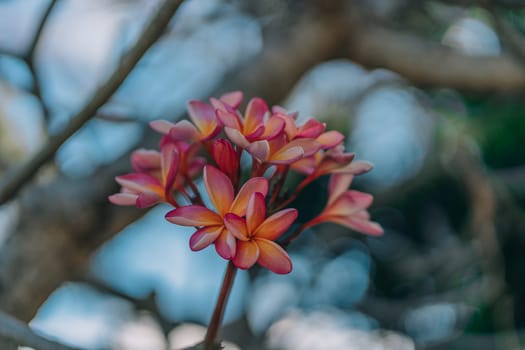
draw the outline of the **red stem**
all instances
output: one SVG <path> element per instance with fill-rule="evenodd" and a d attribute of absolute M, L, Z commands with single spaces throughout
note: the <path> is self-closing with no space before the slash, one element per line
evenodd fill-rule
<path fill-rule="evenodd" d="M 233 262 L 230 260 L 226 269 L 223 281 L 217 302 L 205 336 L 204 343 L 204 350 L 213 350 L 216 338 L 217 338 L 218 330 L 222 322 L 223 315 L 226 307 L 227 302 L 235 277 L 237 269 Z"/>

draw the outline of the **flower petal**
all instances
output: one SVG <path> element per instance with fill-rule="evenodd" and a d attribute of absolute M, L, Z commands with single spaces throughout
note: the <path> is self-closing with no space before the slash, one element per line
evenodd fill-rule
<path fill-rule="evenodd" d="M 360 210 L 367 208 L 372 204 L 373 200 L 373 196 L 369 194 L 353 190 L 349 190 L 351 191 L 347 191 L 341 195 L 335 200 L 328 205 L 324 211 L 325 215 L 336 216 L 348 216 L 353 214 Z"/>
<path fill-rule="evenodd" d="M 238 146 L 242 148 L 247 148 L 250 144 L 244 135 L 237 129 L 229 127 L 224 127 L 224 130 L 226 134 L 231 141 Z"/>
<path fill-rule="evenodd" d="M 176 140 L 188 141 L 197 139 L 199 137 L 199 133 L 195 126 L 185 119 L 176 123 L 169 131 L 169 135 L 171 139 Z"/>
<path fill-rule="evenodd" d="M 310 118 L 300 127 L 296 136 L 298 138 L 317 138 L 325 129 L 327 124 L 319 122 L 317 119 L 311 118 Z"/>
<path fill-rule="evenodd" d="M 375 166 L 371 163 L 366 161 L 355 161 L 343 167 L 333 170 L 332 173 L 342 173 L 356 175 L 360 175 L 365 173 L 371 170 Z"/>
<path fill-rule="evenodd" d="M 255 239 L 259 249 L 259 257 L 257 263 L 266 268 L 278 274 L 286 274 L 292 271 L 292 263 L 290 258 L 285 250 L 277 244 L 271 241 L 264 239 Z"/>
<path fill-rule="evenodd" d="M 137 194 L 129 193 L 118 193 L 110 196 L 108 198 L 110 202 L 116 205 L 128 206 L 132 206 L 136 205 L 136 203 L 138 196 Z"/>
<path fill-rule="evenodd" d="M 215 247 L 218 254 L 223 258 L 228 260 L 233 258 L 236 253 L 236 241 L 235 237 L 224 228 L 219 236 L 215 242 Z"/>
<path fill-rule="evenodd" d="M 281 236 L 293 223 L 297 218 L 298 214 L 297 210 L 292 208 L 288 208 L 275 213 L 262 222 L 256 229 L 253 233 L 253 235 L 259 238 L 264 238 L 270 240 L 275 240 Z"/>
<path fill-rule="evenodd" d="M 327 205 L 329 205 L 345 192 L 346 192 L 351 183 L 353 179 L 353 174 L 335 174 L 331 176 L 329 184 L 329 196 Z"/>
<path fill-rule="evenodd" d="M 221 216 L 207 208 L 202 206 L 196 205 L 189 205 L 187 206 L 182 206 L 168 212 L 165 217 L 169 222 L 183 226 L 208 226 L 223 225 L 223 221 Z"/>
<path fill-rule="evenodd" d="M 280 135 L 280 133 L 284 130 L 285 124 L 284 120 L 281 118 L 275 116 L 271 117 L 270 117 L 268 121 L 264 124 L 264 133 L 258 137 L 261 139 L 265 139 L 267 140 L 272 139 Z"/>
<path fill-rule="evenodd" d="M 261 193 L 255 192 L 257 193 L 253 193 L 248 202 L 246 213 L 246 220 L 248 232 L 250 236 L 263 222 L 266 217 L 266 206 L 264 197 Z"/>
<path fill-rule="evenodd" d="M 259 248 L 257 244 L 252 241 L 237 241 L 237 251 L 235 256 L 233 260 L 234 265 L 241 269 L 248 269 L 254 265 L 257 261 L 259 257 Z"/>
<path fill-rule="evenodd" d="M 230 142 L 224 139 L 219 139 L 214 142 L 212 148 L 212 155 L 215 162 L 219 167 L 220 170 L 225 173 L 229 176 L 233 183 L 236 183 L 238 178 L 239 165 L 239 159 L 236 152 Z"/>
<path fill-rule="evenodd" d="M 223 227 L 221 226 L 208 226 L 200 229 L 195 232 L 190 238 L 190 242 L 189 242 L 191 250 L 196 251 L 201 250 L 205 248 L 215 241 L 222 231 Z"/>
<path fill-rule="evenodd" d="M 230 233 L 234 235 L 237 239 L 242 240 L 248 240 L 248 234 L 246 224 L 246 220 L 233 213 L 227 213 L 224 218 L 224 222 L 225 226 Z"/>
<path fill-rule="evenodd" d="M 232 204 L 234 197 L 234 190 L 230 179 L 222 172 L 216 168 L 210 165 L 206 165 L 204 168 L 204 181 L 206 189 L 212 203 L 220 215 L 223 216 L 228 212 Z"/>
<path fill-rule="evenodd" d="M 191 119 L 196 126 L 204 137 L 207 138 L 216 131 L 218 124 L 214 109 L 209 105 L 201 101 L 193 100 L 188 103 L 187 107 L 188 109 L 188 113 Z"/>
<path fill-rule="evenodd" d="M 130 190 L 134 192 L 139 193 L 145 191 L 155 191 L 160 193 L 164 192 L 161 191 L 162 187 L 160 181 L 156 178 L 147 174 L 141 173 L 131 173 L 133 174 L 122 175 L 115 178 L 116 182 L 120 184 L 121 186 Z"/>
<path fill-rule="evenodd" d="M 374 235 L 382 235 L 384 232 L 382 228 L 378 223 L 371 221 L 359 218 L 356 214 L 352 216 L 337 216 L 331 217 L 329 221 L 336 223 L 354 230 L 365 234 Z"/>
<path fill-rule="evenodd" d="M 158 169 L 160 168 L 160 154 L 158 151 L 154 150 L 138 149 L 132 153 L 131 158 L 131 162 L 133 169 L 137 172 L 146 172 Z"/>
<path fill-rule="evenodd" d="M 145 208 L 150 207 L 163 201 L 164 199 L 163 197 L 156 193 L 150 192 L 143 192 L 138 195 L 136 202 L 137 207 L 140 208 Z"/>
<path fill-rule="evenodd" d="M 149 123 L 150 127 L 154 130 L 162 134 L 167 135 L 172 127 L 176 125 L 175 124 L 171 122 L 164 120 L 156 120 Z"/>
<path fill-rule="evenodd" d="M 340 144 L 344 139 L 344 134 L 343 136 L 340 132 L 333 130 L 320 134 L 315 140 L 321 144 L 323 149 L 330 148 L 332 148 Z"/>
<path fill-rule="evenodd" d="M 257 141 L 250 144 L 246 147 L 245 147 L 248 152 L 254 157 L 260 161 L 264 162 L 268 160 L 270 153 L 270 146 L 267 140 L 260 140 L 262 141 Z"/>
<path fill-rule="evenodd" d="M 180 158 L 180 154 L 175 144 L 169 143 L 163 146 L 161 150 L 161 169 L 164 187 L 167 195 L 171 189 L 176 177 L 179 168 Z"/>
<path fill-rule="evenodd" d="M 252 98 L 249 102 L 247 106 L 245 114 L 243 130 L 243 134 L 247 135 L 253 133 L 259 126 L 263 125 L 265 115 L 269 112 L 268 106 L 264 100 L 260 98 Z"/>
<path fill-rule="evenodd" d="M 268 162 L 274 164 L 290 164 L 302 158 L 304 154 L 304 151 L 302 147 L 296 146 L 298 147 L 290 147 L 292 148 L 287 147 L 282 149 L 271 155 L 270 159 L 268 159 Z"/>
<path fill-rule="evenodd" d="M 249 200 L 253 193 L 258 192 L 262 194 L 264 198 L 268 191 L 268 180 L 263 177 L 250 178 L 243 186 L 242 186 L 234 200 L 230 209 L 230 212 L 236 214 L 240 216 L 244 216 L 246 212 Z"/>
<path fill-rule="evenodd" d="M 243 99 L 243 93 L 240 91 L 234 91 L 225 94 L 220 97 L 220 100 L 232 107 L 234 109 L 238 109 L 238 108 L 241 103 Z"/>

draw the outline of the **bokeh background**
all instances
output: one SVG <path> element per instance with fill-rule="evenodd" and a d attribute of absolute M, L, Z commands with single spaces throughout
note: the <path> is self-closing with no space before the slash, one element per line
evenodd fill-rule
<path fill-rule="evenodd" d="M 158 139 L 147 128 L 149 120 L 184 118 L 186 100 L 207 98 L 232 90 L 243 90 L 247 99 L 258 96 L 306 116 L 315 116 L 346 135 L 348 149 L 376 165 L 373 171 L 360 177 L 353 186 L 376 195 L 371 217 L 385 227 L 385 236 L 372 238 L 329 224 L 307 232 L 289 247 L 295 269 L 290 275 L 278 276 L 258 268 L 238 275 L 228 306 L 223 334 L 227 349 L 520 349 L 525 343 L 525 93 L 525 3 L 516 0 L 468 1 L 437 0 L 297 1 L 186 0 L 182 4 L 159 40 L 151 47 L 115 93 L 80 130 L 66 140 L 56 154 L 16 196 L 0 206 L 0 308 L 26 322 L 39 334 L 81 349 L 157 350 L 180 349 L 200 340 L 213 308 L 225 265 L 212 248 L 194 254 L 187 246 L 191 231 L 165 222 L 163 206 L 147 211 L 109 206 L 106 197 L 119 189 L 112 177 L 130 171 L 129 152 L 138 147 L 154 147 Z M 120 62 L 163 0 L 0 0 L 0 176 L 5 179 L 19 165 L 31 159 L 83 107 Z M 325 199 L 326 181 L 321 179 L 300 199 L 299 208 L 315 212 Z"/>

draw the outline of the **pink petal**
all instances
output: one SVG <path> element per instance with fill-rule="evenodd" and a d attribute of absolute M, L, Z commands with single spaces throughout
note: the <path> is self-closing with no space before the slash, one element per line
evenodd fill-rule
<path fill-rule="evenodd" d="M 355 161 L 341 168 L 333 170 L 332 173 L 342 173 L 356 175 L 360 175 L 365 173 L 373 169 L 373 164 L 369 162 L 365 161 Z"/>
<path fill-rule="evenodd" d="M 251 133 L 258 127 L 263 124 L 265 115 L 269 112 L 268 106 L 265 101 L 260 98 L 254 98 L 249 101 L 246 110 L 244 120 L 244 124 L 243 133 L 246 135 Z"/>
<path fill-rule="evenodd" d="M 277 117 L 273 116 L 275 117 L 270 117 L 268 121 L 264 124 L 264 132 L 261 136 L 260 134 L 260 139 L 264 139 L 269 140 L 274 138 L 281 134 L 283 132 L 285 125 L 285 121 L 281 118 Z"/>
<path fill-rule="evenodd" d="M 228 127 L 224 127 L 224 130 L 226 134 L 231 141 L 238 146 L 242 148 L 247 148 L 250 144 L 249 142 L 241 132 L 237 129 L 232 128 Z"/>
<path fill-rule="evenodd" d="M 178 225 L 185 226 L 193 226 L 197 227 L 202 226 L 212 226 L 223 225 L 223 221 L 221 216 L 207 208 L 202 206 L 196 205 L 189 205 L 187 206 L 182 206 L 168 212 L 164 217 L 170 222 Z"/>
<path fill-rule="evenodd" d="M 193 122 L 198 128 L 202 135 L 208 136 L 216 131 L 218 124 L 214 109 L 209 105 L 201 101 L 193 100 L 188 103 L 187 107 L 188 109 L 188 113 L 190 117 Z"/>
<path fill-rule="evenodd" d="M 177 147 L 173 144 L 167 144 L 162 147 L 161 152 L 161 168 L 164 186 L 166 191 L 170 191 L 175 181 L 176 176 L 178 172 L 180 159 L 180 155 Z"/>
<path fill-rule="evenodd" d="M 224 139 L 220 139 L 215 141 L 212 147 L 212 155 L 214 160 L 219 167 L 220 170 L 228 175 L 232 181 L 232 182 L 236 183 L 238 177 L 239 163 L 239 158 L 236 153 L 231 143 Z"/>
<path fill-rule="evenodd" d="M 266 218 L 266 206 L 264 196 L 260 193 L 257 192 L 251 195 L 247 208 L 246 213 L 246 219 L 247 227 L 249 234 L 253 233 Z"/>
<path fill-rule="evenodd" d="M 158 169 L 160 168 L 160 155 L 158 151 L 154 150 L 138 149 L 132 153 L 131 157 L 131 161 L 133 169 L 137 172 L 145 172 Z"/>
<path fill-rule="evenodd" d="M 304 151 L 302 147 L 296 146 L 298 147 L 284 148 L 273 154 L 268 161 L 269 163 L 276 164 L 290 164 L 302 158 L 304 154 Z"/>
<path fill-rule="evenodd" d="M 234 265 L 241 269 L 248 269 L 254 265 L 257 261 L 259 257 L 259 250 L 258 246 L 255 242 L 251 241 L 237 241 L 237 252 L 233 260 Z"/>
<path fill-rule="evenodd" d="M 328 205 L 329 205 L 345 192 L 346 192 L 351 183 L 353 179 L 353 175 L 349 174 L 335 174 L 331 176 L 329 184 L 329 192 Z"/>
<path fill-rule="evenodd" d="M 190 141 L 198 138 L 199 133 L 193 124 L 186 120 L 182 120 L 175 124 L 169 131 L 169 136 L 174 140 Z"/>
<path fill-rule="evenodd" d="M 246 220 L 232 213 L 227 213 L 224 218 L 224 223 L 228 231 L 232 234 L 238 239 L 243 241 L 248 240 L 248 233 L 246 225 Z"/>
<path fill-rule="evenodd" d="M 301 138 L 317 138 L 325 129 L 327 124 L 319 122 L 317 119 L 311 118 L 310 118 L 300 127 L 296 136 L 296 137 Z"/>
<path fill-rule="evenodd" d="M 215 242 L 215 247 L 218 254 L 223 258 L 228 260 L 233 258 L 236 253 L 236 240 L 234 236 L 225 229 L 223 229 L 221 233 Z"/>
<path fill-rule="evenodd" d="M 242 186 L 234 200 L 230 209 L 230 212 L 234 213 L 240 216 L 244 216 L 246 212 L 249 200 L 253 193 L 257 192 L 261 193 L 265 197 L 268 191 L 268 180 L 263 177 L 250 178 L 243 186 Z"/>
<path fill-rule="evenodd" d="M 261 239 L 257 238 L 256 240 L 259 250 L 259 257 L 257 263 L 266 268 L 278 274 L 286 274 L 292 271 L 292 263 L 290 258 L 285 250 L 277 244 L 271 241 L 265 239 Z"/>
<path fill-rule="evenodd" d="M 220 109 L 219 108 L 216 112 L 217 117 L 220 122 L 221 122 L 223 126 L 235 129 L 240 131 L 242 128 L 242 124 L 240 119 L 236 112 Z"/>
<path fill-rule="evenodd" d="M 136 206 L 140 208 L 145 208 L 150 207 L 163 201 L 164 198 L 157 194 L 158 193 L 148 192 L 143 192 L 138 195 L 136 202 Z"/>
<path fill-rule="evenodd" d="M 377 223 L 372 221 L 364 220 L 354 216 L 347 216 L 345 217 L 331 217 L 330 221 L 341 225 L 362 233 L 372 235 L 382 235 L 384 232 L 381 226 Z"/>
<path fill-rule="evenodd" d="M 212 203 L 220 215 L 223 216 L 228 212 L 232 204 L 234 197 L 234 190 L 230 179 L 222 172 L 216 168 L 210 165 L 206 165 L 204 168 L 204 181 L 206 189 Z"/>
<path fill-rule="evenodd" d="M 260 161 L 263 162 L 268 160 L 270 152 L 270 146 L 268 142 L 269 141 L 263 140 L 261 141 L 257 141 L 250 144 L 246 147 L 246 150 L 254 157 Z"/>
<path fill-rule="evenodd" d="M 321 144 L 316 141 L 313 139 L 308 139 L 302 138 L 304 139 L 297 139 L 293 140 L 290 142 L 285 146 L 286 148 L 299 146 L 299 147 L 303 148 L 304 156 L 305 157 L 311 156 L 312 155 L 316 153 L 321 148 Z"/>
<path fill-rule="evenodd" d="M 256 141 L 259 137 L 260 139 L 261 135 L 264 133 L 265 127 L 262 123 L 256 127 L 248 132 L 244 131 L 243 133 L 248 141 Z"/>
<path fill-rule="evenodd" d="M 117 176 L 115 179 L 121 186 L 138 193 L 145 191 L 149 191 L 162 188 L 160 181 L 156 178 L 147 174 L 141 173 L 126 174 L 128 175 Z"/>
<path fill-rule="evenodd" d="M 204 227 L 196 231 L 191 237 L 189 242 L 191 250 L 196 251 L 202 250 L 211 244 L 215 241 L 222 231 L 223 227 L 221 226 L 207 226 L 209 227 Z"/>
<path fill-rule="evenodd" d="M 108 198 L 110 202 L 116 205 L 131 206 L 132 206 L 136 205 L 136 201 L 138 197 L 138 195 L 137 194 L 129 193 L 119 193 L 109 196 Z"/>
<path fill-rule="evenodd" d="M 176 125 L 175 124 L 167 121 L 165 120 L 156 120 L 149 123 L 150 127 L 154 130 L 162 134 L 167 135 L 172 127 Z"/>
<path fill-rule="evenodd" d="M 238 109 L 243 99 L 243 93 L 240 91 L 234 91 L 225 94 L 220 97 L 220 100 L 232 107 L 234 109 Z"/>
<path fill-rule="evenodd" d="M 344 136 L 339 132 L 334 130 L 323 133 L 315 139 L 318 142 L 322 145 L 322 148 L 330 148 L 334 147 L 338 145 L 344 140 Z"/>
<path fill-rule="evenodd" d="M 335 200 L 328 205 L 324 212 L 326 215 L 335 216 L 346 216 L 351 215 L 358 211 L 369 207 L 373 200 L 373 196 L 369 194 L 357 191 L 350 190 L 344 193 Z"/>
<path fill-rule="evenodd" d="M 256 229 L 253 233 L 253 235 L 259 238 L 264 238 L 270 240 L 275 240 L 281 236 L 293 223 L 297 219 L 298 213 L 297 209 L 289 208 L 280 211 L 272 215 L 265 220 Z"/>

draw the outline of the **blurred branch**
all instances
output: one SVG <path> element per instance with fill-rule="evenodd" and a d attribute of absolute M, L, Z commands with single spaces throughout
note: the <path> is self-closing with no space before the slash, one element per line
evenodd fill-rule
<path fill-rule="evenodd" d="M 1 311 L 0 312 L 0 337 L 13 341 L 16 345 L 32 347 L 36 350 L 76 350 L 73 348 L 47 339 L 35 333 L 29 326 L 13 317 Z"/>
<path fill-rule="evenodd" d="M 98 88 L 93 96 L 79 112 L 71 118 L 65 128 L 50 138 L 44 146 L 30 159 L 18 167 L 8 171 L 0 184 L 0 205 L 11 199 L 27 182 L 31 180 L 41 166 L 51 159 L 62 144 L 96 114 L 97 110 L 109 99 L 124 81 L 145 53 L 161 36 L 170 20 L 182 2 L 182 0 L 166 0 L 149 22 L 134 46 L 129 49 L 123 57 L 120 64 L 106 81 Z"/>
<path fill-rule="evenodd" d="M 495 5 L 495 1 L 491 1 L 487 8 L 492 15 L 494 22 L 496 30 L 502 40 L 508 44 L 511 50 L 520 61 L 524 70 L 525 70 L 525 42 L 523 37 L 503 18 L 498 9 Z"/>
<path fill-rule="evenodd" d="M 42 32 L 53 9 L 57 3 L 57 0 L 51 0 L 48 5 L 43 14 L 37 28 L 32 41 L 29 46 L 28 52 L 24 55 L 23 59 L 26 63 L 33 78 L 33 92 L 40 102 L 42 108 L 44 119 L 47 120 L 49 119 L 49 110 L 47 107 L 42 95 L 40 81 L 37 73 L 35 67 L 35 51 L 39 41 L 41 37 Z"/>
<path fill-rule="evenodd" d="M 440 44 L 429 41 L 412 34 L 364 24 L 359 24 L 351 36 L 349 57 L 359 63 L 372 67 L 382 67 L 396 72 L 417 84 L 425 86 L 440 86 L 464 90 L 481 92 L 494 91 L 519 91 L 525 89 L 525 72 L 516 60 L 506 54 L 496 57 L 480 57 L 464 55 Z"/>

